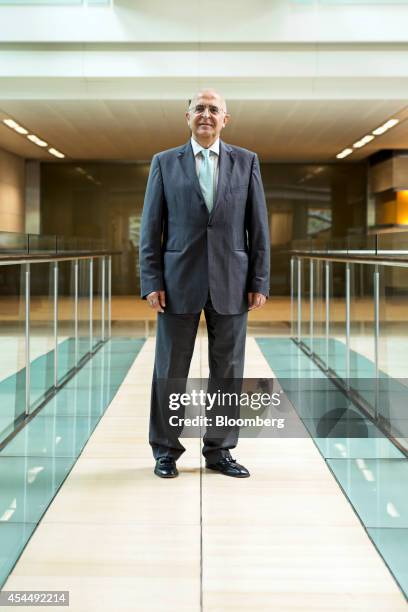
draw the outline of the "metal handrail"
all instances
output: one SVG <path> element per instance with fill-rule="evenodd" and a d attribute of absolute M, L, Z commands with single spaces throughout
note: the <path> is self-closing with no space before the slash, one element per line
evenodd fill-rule
<path fill-rule="evenodd" d="M 386 265 L 399 263 L 408 265 L 408 250 L 407 255 L 405 258 L 398 256 L 377 255 L 369 254 L 365 256 L 361 255 L 353 255 L 349 253 L 346 255 L 340 255 L 340 253 L 344 253 L 344 251 L 339 251 L 339 254 L 333 253 L 327 253 L 308 251 L 298 251 L 294 250 L 289 252 L 294 256 L 301 258 L 318 259 L 348 263 L 355 262 L 369 264 L 375 264 L 377 265 L 383 263 Z"/>
<path fill-rule="evenodd" d="M 12 263 L 26 263 L 31 261 L 42 262 L 62 261 L 66 260 L 90 258 L 94 258 L 103 256 L 118 255 L 122 254 L 122 251 L 118 250 L 95 250 L 91 251 L 69 251 L 59 254 L 48 254 L 47 252 L 29 253 L 19 253 L 3 255 L 0 254 L 0 264 L 9 262 Z"/>

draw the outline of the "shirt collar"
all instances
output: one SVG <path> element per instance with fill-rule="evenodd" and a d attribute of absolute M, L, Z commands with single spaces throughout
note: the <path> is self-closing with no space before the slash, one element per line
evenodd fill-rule
<path fill-rule="evenodd" d="M 196 142 L 192 136 L 191 138 L 191 144 L 193 151 L 194 157 L 204 149 L 197 141 Z M 219 157 L 220 141 L 218 137 L 215 142 L 209 148 L 209 150 L 216 154 Z"/>

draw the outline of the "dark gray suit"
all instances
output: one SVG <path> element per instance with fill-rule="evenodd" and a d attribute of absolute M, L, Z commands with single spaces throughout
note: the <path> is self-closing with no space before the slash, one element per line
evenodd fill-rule
<path fill-rule="evenodd" d="M 199 184 L 190 140 L 186 145 L 159 153 L 153 157 L 146 192 L 142 218 L 140 248 L 141 293 L 144 298 L 153 291 L 166 290 L 166 312 L 158 314 L 155 369 L 153 379 L 150 431 L 150 440 L 155 458 L 169 453 L 176 458 L 185 450 L 178 441 L 178 435 L 167 426 L 168 408 L 162 392 L 158 390 L 157 381 L 161 379 L 187 378 L 201 310 L 205 310 L 209 340 L 210 379 L 241 378 L 243 371 L 248 303 L 247 292 L 269 293 L 269 271 L 270 245 L 266 207 L 258 159 L 254 152 L 220 142 L 218 187 L 213 208 L 209 215 Z M 213 459 L 236 445 L 237 435 L 228 435 L 214 443 L 204 438 L 204 454 Z"/>

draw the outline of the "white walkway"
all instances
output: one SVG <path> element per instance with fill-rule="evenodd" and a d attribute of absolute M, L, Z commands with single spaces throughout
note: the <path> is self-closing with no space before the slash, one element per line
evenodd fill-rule
<path fill-rule="evenodd" d="M 172 611 L 231 611 L 236 612 L 342 610 L 395 612 L 407 609 L 407 604 L 386 567 L 310 439 L 242 439 L 232 455 L 250 469 L 252 478 L 240 480 L 202 471 L 199 439 L 182 440 L 187 450 L 178 463 L 180 474 L 178 479 L 162 480 L 153 475 L 153 462 L 147 440 L 150 384 L 155 340 L 149 339 L 135 361 L 125 381 L 88 443 L 70 475 L 39 525 L 3 589 L 70 590 L 70 612 Z M 272 376 L 271 371 L 253 339 L 248 338 L 245 377 Z M 190 377 L 206 376 L 206 339 L 197 341 Z"/>

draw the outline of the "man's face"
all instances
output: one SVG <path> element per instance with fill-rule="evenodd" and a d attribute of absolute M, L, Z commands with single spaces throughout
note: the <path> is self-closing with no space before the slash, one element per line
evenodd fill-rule
<path fill-rule="evenodd" d="M 225 103 L 221 97 L 215 92 L 209 91 L 202 91 L 192 100 L 189 111 L 186 114 L 187 122 L 191 130 L 194 139 L 198 141 L 204 140 L 211 143 L 217 139 L 228 121 L 229 116 L 225 111 Z"/>

